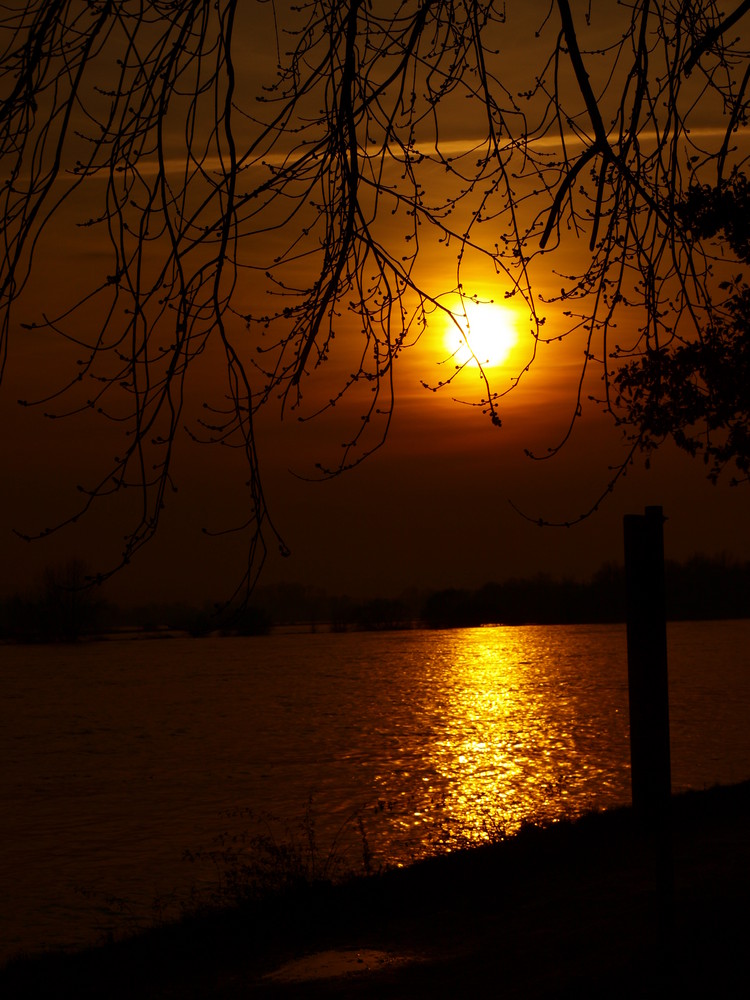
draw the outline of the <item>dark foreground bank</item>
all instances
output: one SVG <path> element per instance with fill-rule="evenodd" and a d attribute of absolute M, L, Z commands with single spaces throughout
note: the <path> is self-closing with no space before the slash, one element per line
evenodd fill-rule
<path fill-rule="evenodd" d="M 201 998 L 288 1000 L 316 997 L 431 998 L 600 996 L 605 997 L 689 996 L 730 997 L 748 996 L 750 909 L 750 782 L 673 798 L 673 892 L 665 891 L 648 834 L 637 828 L 630 810 L 617 810 L 542 829 L 529 828 L 505 842 L 423 862 L 410 868 L 336 887 L 320 886 L 243 909 L 194 917 L 126 941 L 71 955 L 46 955 L 16 960 L 0 972 L 0 995 L 6 997 Z"/>

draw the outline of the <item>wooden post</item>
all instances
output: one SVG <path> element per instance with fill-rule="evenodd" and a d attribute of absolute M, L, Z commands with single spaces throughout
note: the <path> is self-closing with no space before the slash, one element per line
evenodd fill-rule
<path fill-rule="evenodd" d="M 624 526 L 626 584 L 632 800 L 636 816 L 649 827 L 667 822 L 671 792 L 665 590 L 664 572 L 663 515 L 661 506 L 645 507 L 645 515 L 625 515 Z"/>
<path fill-rule="evenodd" d="M 663 515 L 661 506 L 646 507 L 644 515 L 626 515 L 624 519 L 631 766 L 632 801 L 636 824 L 650 849 L 654 872 L 659 931 L 653 943 L 655 960 L 662 961 L 670 954 L 674 921 L 674 876 L 671 827 L 671 775 L 669 723 L 663 531 Z"/>

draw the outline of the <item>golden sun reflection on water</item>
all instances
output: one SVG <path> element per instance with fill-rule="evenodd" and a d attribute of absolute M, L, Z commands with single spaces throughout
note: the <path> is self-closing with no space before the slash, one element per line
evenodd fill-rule
<path fill-rule="evenodd" d="M 423 701 L 413 707 L 420 739 L 422 797 L 409 803 L 398 824 L 420 841 L 419 853 L 451 849 L 514 832 L 526 820 L 549 821 L 591 808 L 590 783 L 593 776 L 611 789 L 613 803 L 627 800 L 626 706 L 623 683 L 612 684 L 612 650 L 598 650 L 588 630 L 582 628 L 578 645 L 571 644 L 563 655 L 549 628 L 539 627 L 458 630 L 444 633 L 437 652 L 424 663 Z M 597 663 L 608 657 L 608 668 L 598 675 Z M 415 774 L 404 774 L 414 785 Z"/>
<path fill-rule="evenodd" d="M 524 659 L 531 652 L 517 632 L 509 635 L 507 645 L 498 656 L 495 644 L 467 641 L 456 660 L 446 736 L 434 746 L 435 767 L 450 789 L 448 804 L 463 830 L 482 839 L 489 837 L 499 822 L 505 828 L 516 828 L 524 817 L 541 812 L 554 784 L 555 764 L 551 747 L 544 745 L 548 735 L 538 723 L 542 706 L 529 701 L 529 692 L 524 681 Z M 536 733 L 533 745 L 529 746 L 529 735 Z M 520 726 L 519 709 L 526 720 Z"/>

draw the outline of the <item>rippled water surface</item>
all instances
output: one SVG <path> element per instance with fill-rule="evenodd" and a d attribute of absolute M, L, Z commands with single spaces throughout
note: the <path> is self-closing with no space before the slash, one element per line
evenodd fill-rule
<path fill-rule="evenodd" d="M 381 634 L 282 635 L 256 639 L 110 641 L 79 647 L 2 648 L 2 752 L 0 836 L 0 960 L 21 949 L 77 944 L 149 919 L 155 899 L 186 898 L 191 886 L 214 877 L 207 865 L 185 863 L 184 852 L 210 848 L 221 834 L 266 830 L 281 839 L 285 821 L 294 831 L 310 802 L 322 858 L 343 826 L 343 845 L 362 855 L 363 833 L 375 864 L 393 864 L 518 825 L 521 821 L 628 802 L 629 768 L 625 634 L 621 626 L 526 627 Z M 670 686 L 673 788 L 681 789 L 750 778 L 750 622 L 670 625 Z"/>

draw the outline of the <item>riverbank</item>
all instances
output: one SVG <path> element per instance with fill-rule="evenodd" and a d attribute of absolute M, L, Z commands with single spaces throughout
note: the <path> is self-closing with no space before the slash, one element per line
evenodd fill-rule
<path fill-rule="evenodd" d="M 70 955 L 44 955 L 14 961 L 0 973 L 0 994 L 11 999 L 46 995 L 119 998 L 198 998 L 296 1000 L 318 997 L 404 998 L 473 996 L 491 991 L 504 997 L 657 996 L 670 987 L 684 996 L 736 996 L 747 977 L 748 901 L 750 897 L 750 783 L 674 797 L 672 826 L 674 892 L 661 891 L 650 838 L 636 827 L 631 810 L 617 810 L 543 828 L 528 828 L 502 843 L 435 858 L 408 868 L 338 886 L 314 886 L 243 909 L 195 916 L 124 941 Z"/>

